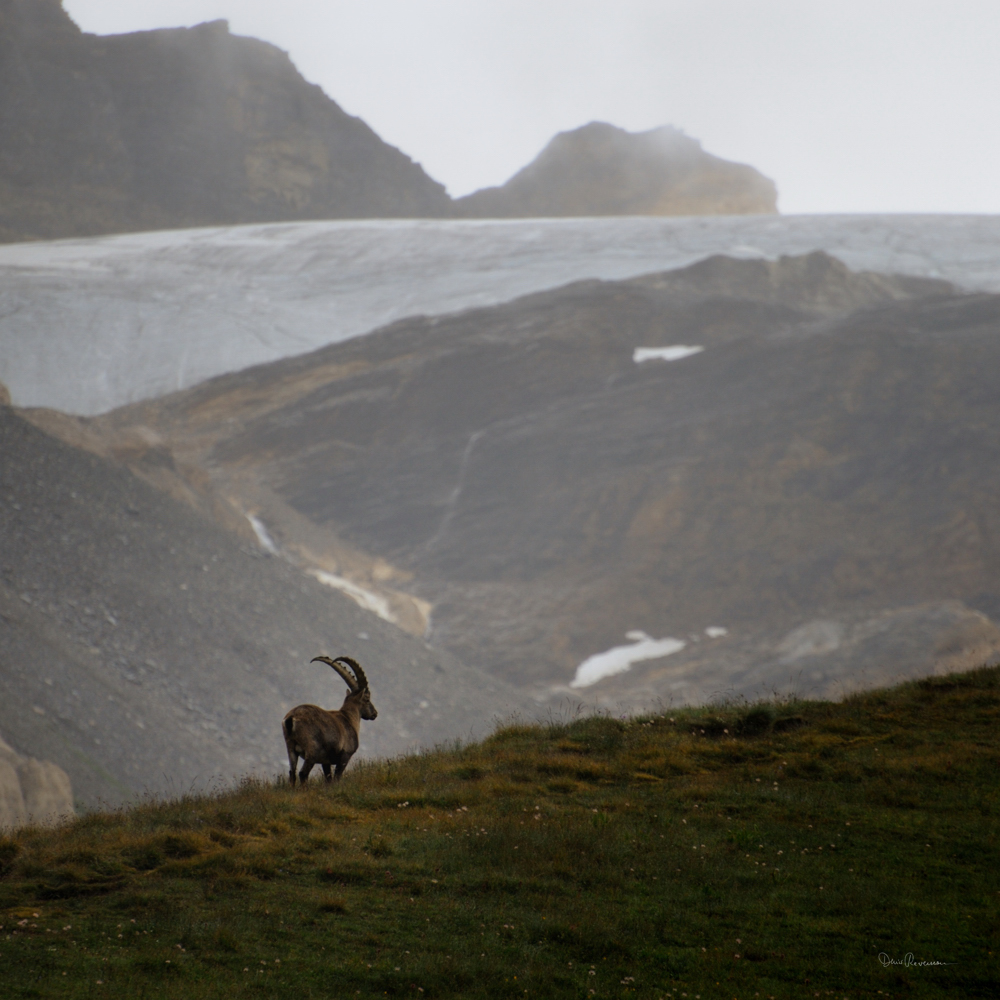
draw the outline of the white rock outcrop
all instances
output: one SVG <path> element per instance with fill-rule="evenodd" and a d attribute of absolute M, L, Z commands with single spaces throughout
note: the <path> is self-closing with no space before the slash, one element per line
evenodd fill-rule
<path fill-rule="evenodd" d="M 71 782 L 65 771 L 52 762 L 22 757 L 0 738 L 0 829 L 22 826 L 28 823 L 50 825 L 75 815 Z"/>

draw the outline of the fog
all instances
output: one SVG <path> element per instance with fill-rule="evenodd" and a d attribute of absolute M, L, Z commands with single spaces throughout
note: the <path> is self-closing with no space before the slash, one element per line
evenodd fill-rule
<path fill-rule="evenodd" d="M 1000 136 L 992 103 L 1000 82 L 994 42 L 1000 32 L 1000 7 L 982 0 L 963 0 L 947 5 L 889 0 L 798 3 L 793 0 L 624 1 L 613 5 L 593 0 L 469 4 L 453 0 L 370 0 L 366 3 L 242 0 L 66 0 L 66 9 L 87 32 L 120 32 L 228 18 L 234 32 L 263 38 L 286 49 L 305 76 L 421 164 L 455 196 L 504 181 L 533 158 L 554 133 L 601 119 L 635 131 L 670 123 L 701 140 L 710 153 L 754 165 L 777 182 L 782 212 L 1000 212 Z"/>
<path fill-rule="evenodd" d="M 239 212 L 151 204 L 121 186 L 89 218 L 81 172 L 117 148 L 94 123 L 111 106 L 96 70 L 81 118 L 66 110 L 85 89 L 72 50 L 94 59 L 144 46 L 68 39 L 61 62 L 40 45 L 33 86 L 59 61 L 51 93 L 6 147 L 38 154 L 8 185 L 0 239 L 113 232 L 119 234 L 0 245 L 0 403 L 0 433 L 0 682 L 0 729 L 22 755 L 39 742 L 87 804 L 173 790 L 147 775 L 170 757 L 178 781 L 283 767 L 276 720 L 293 703 L 326 698 L 309 654 L 346 650 L 372 664 L 384 716 L 360 752 L 382 756 L 488 731 L 497 719 L 573 705 L 625 714 L 657 704 L 792 693 L 817 697 L 1000 661 L 995 370 L 1000 366 L 1000 142 L 991 99 L 1000 89 L 994 5 L 746 0 L 506 3 L 213 0 L 64 0 L 85 32 L 118 33 L 228 19 L 233 32 L 282 46 L 303 75 L 460 196 L 515 175 L 557 133 L 598 119 L 637 132 L 672 124 L 719 157 L 750 164 L 776 182 L 782 214 L 528 218 L 450 217 L 441 189 L 306 87 L 334 159 L 360 135 L 373 163 L 347 169 L 282 136 L 305 120 L 302 82 L 284 67 L 283 104 L 263 84 L 240 109 L 225 159 L 254 181 Z M 210 85 L 185 98 L 188 67 L 158 76 L 129 56 L 159 88 L 140 160 L 200 191 L 201 145 Z M 365 189 L 381 158 L 411 186 L 397 201 L 295 201 L 322 172 Z M 226 73 L 221 51 L 263 53 L 215 28 L 191 34 L 220 46 L 202 64 Z M 263 202 L 270 195 L 306 220 L 139 232 L 144 227 L 289 218 Z M 19 200 L 68 148 L 65 179 Z M 772 211 L 772 186 L 764 209 L 721 199 L 693 211 Z M 173 129 L 178 104 L 200 127 Z M 15 88 L 11 121 L 32 104 Z M 174 168 L 173 151 L 192 150 L 191 167 Z M 260 136 L 244 124 L 267 104 Z"/>

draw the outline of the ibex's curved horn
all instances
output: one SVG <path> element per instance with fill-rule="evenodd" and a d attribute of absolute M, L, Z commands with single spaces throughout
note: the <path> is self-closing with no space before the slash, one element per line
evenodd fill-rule
<path fill-rule="evenodd" d="M 360 689 L 368 688 L 368 682 L 364 672 L 355 659 L 345 656 L 340 656 L 336 658 L 339 662 L 347 664 L 351 668 L 355 675 Z"/>
<path fill-rule="evenodd" d="M 346 659 L 339 656 L 336 660 L 322 655 L 314 658 L 309 662 L 322 662 L 327 664 L 339 674 L 353 692 L 360 690 L 357 679 L 351 675 L 338 661 Z"/>

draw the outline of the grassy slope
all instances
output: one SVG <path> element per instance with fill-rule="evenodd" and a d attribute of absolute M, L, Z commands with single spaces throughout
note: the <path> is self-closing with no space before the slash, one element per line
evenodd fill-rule
<path fill-rule="evenodd" d="M 666 997 L 992 997 L 997 995 L 1000 785 L 1000 669 L 988 669 L 829 703 L 685 713 L 642 720 L 587 719 L 545 728 L 507 727 L 482 744 L 351 768 L 339 788 L 246 785 L 236 791 L 84 817 L 56 831 L 25 831 L 0 842 L 0 980 L 3 997 L 121 997 Z M 944 966 L 882 967 L 880 954 L 948 963 Z"/>

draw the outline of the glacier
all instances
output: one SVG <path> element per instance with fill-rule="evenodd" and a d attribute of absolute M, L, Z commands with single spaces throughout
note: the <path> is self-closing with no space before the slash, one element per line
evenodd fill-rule
<path fill-rule="evenodd" d="M 413 314 L 435 315 L 490 305 L 585 278 L 620 279 L 690 264 L 711 254 L 769 258 L 824 249 L 852 268 L 948 279 L 970 290 L 1000 291 L 1000 216 L 918 215 L 832 215 L 498 220 L 378 220 L 283 223 L 132 234 L 0 246 L 0 381 L 7 385 L 15 405 L 51 407 L 88 416 L 191 386 L 208 378 L 357 336 Z"/>

